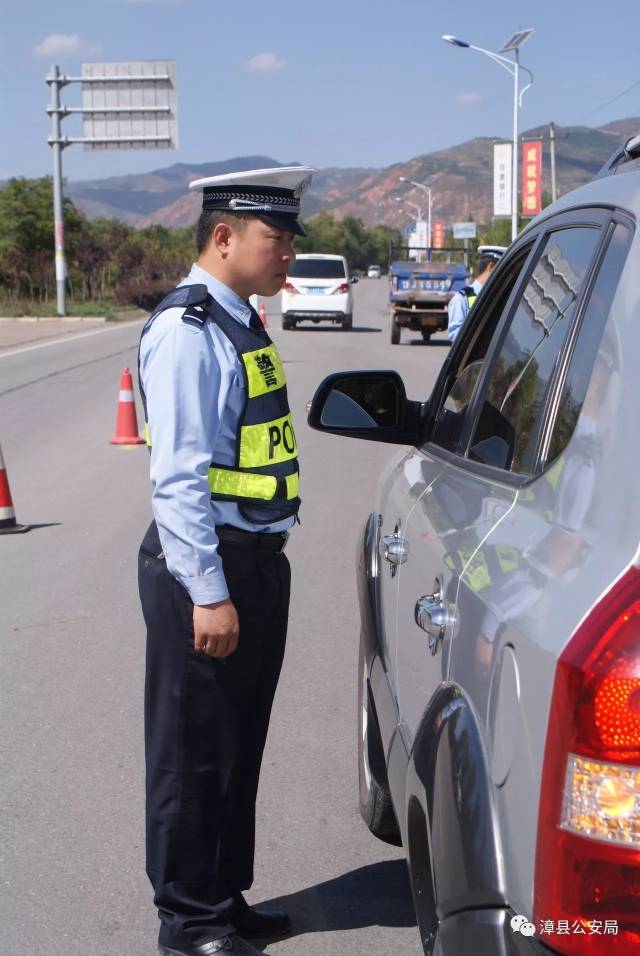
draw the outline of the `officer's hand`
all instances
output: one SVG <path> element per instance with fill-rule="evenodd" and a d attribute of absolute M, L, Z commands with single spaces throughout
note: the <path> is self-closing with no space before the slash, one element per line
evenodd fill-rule
<path fill-rule="evenodd" d="M 197 652 L 203 651 L 211 657 L 226 657 L 233 653 L 237 648 L 239 636 L 239 622 L 237 612 L 232 602 L 228 599 L 221 602 L 202 606 L 194 605 L 193 612 L 193 621 L 195 638 L 194 647 Z"/>

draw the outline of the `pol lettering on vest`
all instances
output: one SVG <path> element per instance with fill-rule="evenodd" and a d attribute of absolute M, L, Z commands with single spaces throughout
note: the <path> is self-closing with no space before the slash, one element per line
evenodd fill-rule
<path fill-rule="evenodd" d="M 269 461 L 273 460 L 275 456 L 275 451 L 276 447 L 282 444 L 289 455 L 295 454 L 296 448 L 296 444 L 295 437 L 290 420 L 285 420 L 282 427 L 276 424 L 269 426 Z"/>

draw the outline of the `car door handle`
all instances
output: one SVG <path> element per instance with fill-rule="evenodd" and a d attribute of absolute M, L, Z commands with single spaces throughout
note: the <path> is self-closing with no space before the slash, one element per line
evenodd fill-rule
<path fill-rule="evenodd" d="M 384 553 L 384 559 L 395 566 L 406 563 L 410 552 L 410 548 L 407 539 L 396 534 L 383 537 Z"/>
<path fill-rule="evenodd" d="M 416 624 L 427 633 L 429 649 L 434 656 L 445 636 L 446 627 L 449 622 L 448 610 L 442 600 L 439 588 L 434 594 L 422 596 L 416 603 L 414 615 Z"/>

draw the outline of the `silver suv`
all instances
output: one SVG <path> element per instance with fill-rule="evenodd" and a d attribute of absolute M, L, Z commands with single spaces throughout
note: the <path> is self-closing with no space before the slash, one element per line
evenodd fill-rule
<path fill-rule="evenodd" d="M 640 305 L 639 298 L 640 136 L 609 161 L 595 180 L 547 208 L 514 242 L 480 295 L 428 398 L 409 402 L 401 378 L 393 371 L 343 372 L 325 378 L 312 403 L 308 424 L 325 432 L 404 445 L 383 474 L 376 506 L 366 522 L 358 566 L 361 630 L 359 689 L 360 811 L 374 835 L 404 844 L 424 953 L 451 956 L 539 953 L 624 954 L 640 951 L 640 426 Z"/>

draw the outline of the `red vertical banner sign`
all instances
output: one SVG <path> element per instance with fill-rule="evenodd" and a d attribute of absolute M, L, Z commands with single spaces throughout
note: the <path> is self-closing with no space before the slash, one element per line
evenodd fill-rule
<path fill-rule="evenodd" d="M 522 216 L 527 217 L 535 217 L 542 211 L 541 196 L 542 188 L 542 144 L 539 140 L 529 142 L 523 142 L 522 151 Z"/>
<path fill-rule="evenodd" d="M 445 223 L 442 221 L 434 221 L 432 224 L 432 247 L 436 249 L 445 247 Z"/>

